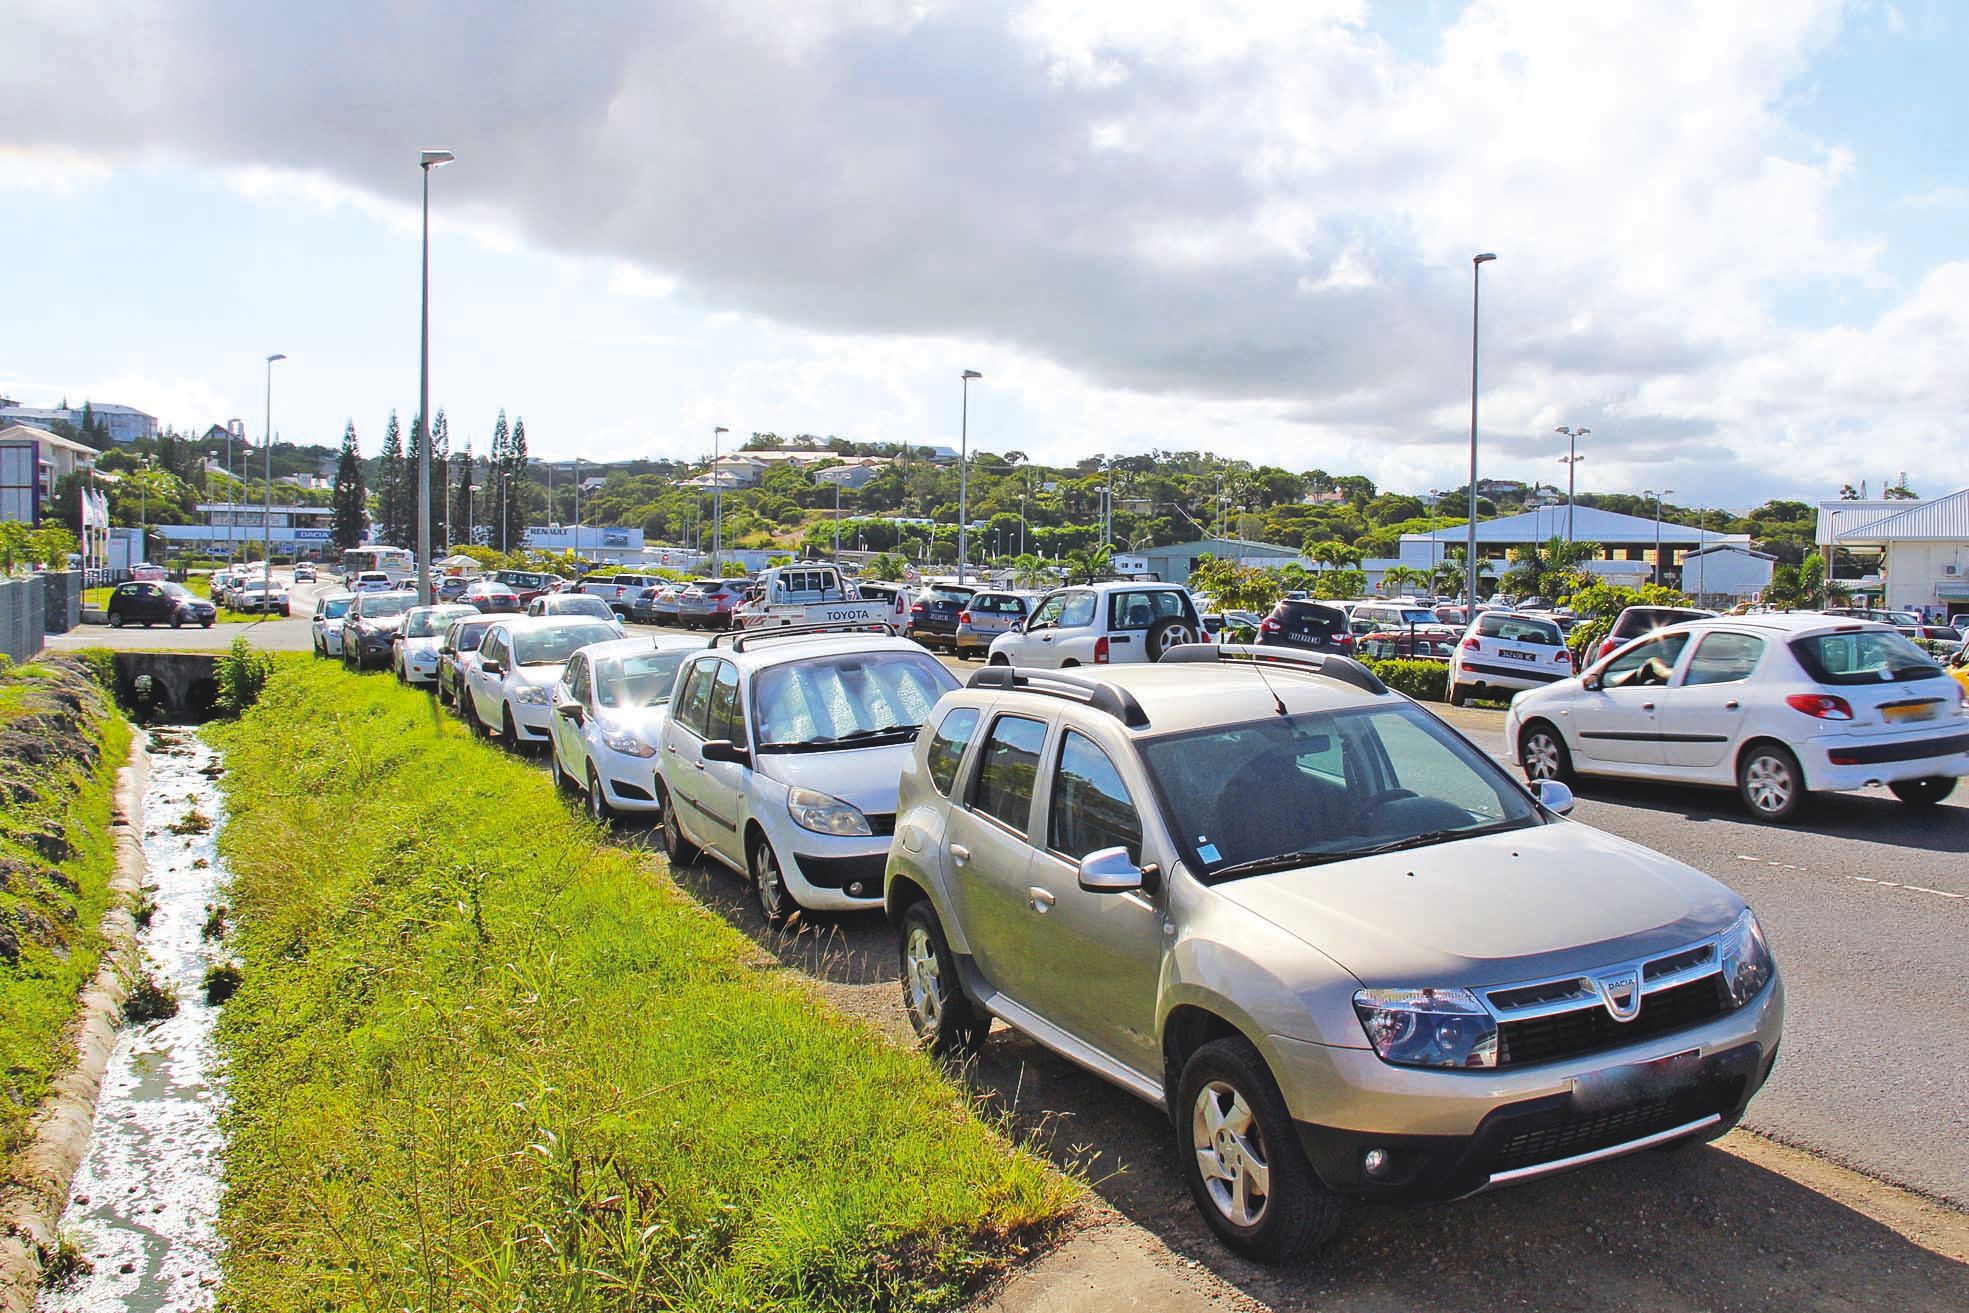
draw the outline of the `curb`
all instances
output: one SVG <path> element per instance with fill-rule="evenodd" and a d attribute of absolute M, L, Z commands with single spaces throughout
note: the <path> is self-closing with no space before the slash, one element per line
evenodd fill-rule
<path fill-rule="evenodd" d="M 145 733 L 140 727 L 133 736 L 129 762 L 119 770 L 111 826 L 117 860 L 110 881 L 111 901 L 100 926 L 107 943 L 96 975 L 81 991 L 71 1028 L 76 1048 L 75 1065 L 56 1079 L 33 1122 L 27 1143 L 12 1163 L 4 1194 L 0 1194 L 0 1313 L 31 1313 L 40 1291 L 42 1257 L 54 1244 L 73 1178 L 89 1142 L 101 1081 L 120 1027 L 124 991 L 118 972 L 136 949 L 136 928 L 131 910 L 147 870 L 143 849 L 143 801 L 149 773 Z"/>

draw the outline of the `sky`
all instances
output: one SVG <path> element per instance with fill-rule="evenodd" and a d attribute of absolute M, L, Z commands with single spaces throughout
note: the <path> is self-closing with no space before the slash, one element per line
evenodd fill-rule
<path fill-rule="evenodd" d="M 454 438 L 485 449 L 497 411 L 524 417 L 533 452 L 559 461 L 704 456 L 715 428 L 923 442 L 1020 451 L 1050 463 L 1171 448 L 1369 477 L 1401 492 L 1462 485 L 1470 457 L 1473 254 L 1486 251 L 1478 326 L 1481 475 L 1565 484 L 1563 425 L 1583 427 L 1581 491 L 1673 490 L 1673 502 L 1742 507 L 1906 475 L 1924 496 L 1969 486 L 1962 439 L 1969 406 L 1968 8 L 1938 0 L 1545 3 L 1187 0 L 840 0 L 278 5 L 211 0 L 0 0 L 11 58 L 0 92 L 0 393 L 30 405 L 120 401 L 191 431 L 238 416 L 252 433 L 333 444 L 349 420 L 373 453 L 390 412 L 418 406 L 420 148 L 458 154 L 431 182 L 431 389 Z"/>

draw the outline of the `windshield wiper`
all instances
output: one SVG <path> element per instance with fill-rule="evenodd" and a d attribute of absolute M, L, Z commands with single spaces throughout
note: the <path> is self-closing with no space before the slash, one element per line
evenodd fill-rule
<path fill-rule="evenodd" d="M 920 729 L 920 725 L 908 724 L 854 730 L 842 736 L 840 741 L 860 740 L 878 736 L 905 734 L 913 735 Z"/>
<path fill-rule="evenodd" d="M 1437 829 L 1366 847 L 1351 850 L 1342 855 L 1350 857 L 1365 857 L 1431 845 L 1447 841 L 1473 837 L 1506 829 L 1519 828 L 1523 822 L 1507 819 L 1476 826 L 1451 830 Z"/>
<path fill-rule="evenodd" d="M 759 749 L 763 752 L 820 752 L 862 746 L 875 737 L 913 736 L 921 726 L 915 725 L 900 725 L 887 727 L 855 730 L 841 736 L 823 736 L 807 740 L 762 742 Z"/>
<path fill-rule="evenodd" d="M 1251 860 L 1208 872 L 1208 877 L 1212 882 L 1226 877 L 1333 863 L 1337 861 L 1361 858 L 1476 836 L 1505 829 L 1519 828 L 1524 822 L 1507 819 L 1478 826 L 1452 830 L 1431 830 L 1378 844 L 1346 849 L 1304 850 Z"/>
<path fill-rule="evenodd" d="M 1358 855 L 1354 852 L 1325 850 L 1301 850 L 1242 862 L 1208 872 L 1209 879 L 1213 882 L 1222 878 L 1317 865 Z"/>
<path fill-rule="evenodd" d="M 522 667 L 533 667 L 565 664 L 563 660 L 548 658 L 525 659 L 517 663 Z"/>

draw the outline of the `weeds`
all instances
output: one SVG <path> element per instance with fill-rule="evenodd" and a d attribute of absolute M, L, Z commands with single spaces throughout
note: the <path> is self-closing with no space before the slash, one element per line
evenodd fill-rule
<path fill-rule="evenodd" d="M 212 904 L 207 906 L 207 914 L 201 930 L 201 939 L 208 941 L 224 940 L 228 932 L 228 919 L 229 909 L 225 904 Z"/>
<path fill-rule="evenodd" d="M 139 889 L 132 911 L 133 920 L 138 930 L 148 930 L 158 909 L 158 905 L 153 896 L 156 887 L 146 885 Z"/>
<path fill-rule="evenodd" d="M 215 703 L 219 711 L 236 717 L 256 702 L 275 667 L 274 659 L 269 653 L 253 650 L 242 636 L 234 639 L 227 653 L 216 661 L 216 676 L 218 687 Z"/>
<path fill-rule="evenodd" d="M 242 982 L 242 972 L 237 965 L 230 963 L 219 963 L 208 967 L 203 976 L 203 986 L 205 1001 L 212 1006 L 221 1006 L 233 997 Z"/>
<path fill-rule="evenodd" d="M 214 821 L 195 806 L 179 820 L 168 827 L 169 831 L 174 835 L 185 836 L 209 833 Z"/>
<path fill-rule="evenodd" d="M 64 1291 L 81 1278 L 94 1272 L 94 1264 L 86 1255 L 79 1240 L 71 1230 L 63 1229 L 56 1236 L 52 1247 L 43 1249 L 40 1256 L 42 1265 L 41 1282 L 43 1289 L 55 1293 Z"/>
<path fill-rule="evenodd" d="M 139 966 L 126 966 L 119 971 L 125 987 L 125 996 L 122 1007 L 124 1018 L 131 1024 L 143 1025 L 177 1016 L 180 1006 L 175 989 L 160 985 Z"/>

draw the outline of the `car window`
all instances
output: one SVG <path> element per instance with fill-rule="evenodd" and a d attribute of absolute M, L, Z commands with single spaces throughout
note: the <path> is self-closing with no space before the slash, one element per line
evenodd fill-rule
<path fill-rule="evenodd" d="M 941 795 L 949 796 L 964 753 L 974 734 L 981 715 L 976 708 L 961 707 L 953 709 L 945 715 L 932 736 L 927 752 L 927 764 L 934 786 Z"/>
<path fill-rule="evenodd" d="M 1930 678 L 1943 672 L 1905 637 L 1894 630 L 1853 630 L 1793 639 L 1789 646 L 1808 674 L 1819 683 L 1838 685 L 1859 685 L 1897 680 Z"/>
<path fill-rule="evenodd" d="M 1038 768 L 1039 756 L 1046 734 L 1045 723 L 1022 716 L 1000 716 L 994 723 L 986 740 L 971 799 L 971 809 L 997 818 L 1021 834 L 1027 833 Z"/>
<path fill-rule="evenodd" d="M 1562 640 L 1557 626 L 1549 621 L 1524 616 L 1494 613 L 1485 613 L 1479 621 L 1479 636 L 1534 646 L 1558 646 Z"/>
<path fill-rule="evenodd" d="M 526 665 L 557 664 L 566 661 L 580 648 L 596 642 L 610 641 L 617 636 L 614 627 L 596 622 L 583 621 L 554 624 L 537 630 L 522 631 L 517 638 L 515 649 L 519 664 Z"/>
<path fill-rule="evenodd" d="M 741 746 L 748 742 L 736 668 L 730 661 L 719 662 L 711 691 L 708 715 L 707 737 L 713 739 L 726 739 Z"/>
<path fill-rule="evenodd" d="M 944 665 L 921 652 L 879 651 L 807 659 L 769 667 L 758 674 L 754 690 L 759 744 L 763 750 L 829 749 L 856 739 L 871 739 L 883 733 L 912 730 L 923 723 L 939 698 L 959 683 Z"/>
<path fill-rule="evenodd" d="M 1090 626 L 1094 623 L 1097 600 L 1095 593 L 1084 591 L 1066 594 L 1058 623 L 1062 628 L 1073 628 Z"/>
<path fill-rule="evenodd" d="M 1033 629 L 1058 623 L 1068 599 L 1069 594 L 1061 593 L 1046 598 L 1032 618 L 1028 628 Z"/>
<path fill-rule="evenodd" d="M 706 737 L 706 725 L 711 686 L 718 665 L 724 663 L 704 659 L 690 668 L 672 719 L 701 737 Z"/>
<path fill-rule="evenodd" d="M 1653 687 L 1667 684 L 1677 660 L 1688 641 L 1687 633 L 1675 633 L 1640 642 L 1609 661 L 1600 674 L 1603 687 Z"/>
<path fill-rule="evenodd" d="M 577 655 L 564 669 L 561 685 L 564 698 L 585 703 L 586 673 L 585 659 Z"/>
<path fill-rule="evenodd" d="M 1161 619 L 1185 616 L 1181 595 L 1173 590 L 1164 590 L 1118 592 L 1110 596 L 1109 626 L 1112 630 L 1145 630 Z"/>
<path fill-rule="evenodd" d="M 591 674 L 598 705 L 605 707 L 644 707 L 661 705 L 669 701 L 676 681 L 677 671 L 687 653 L 682 650 L 643 652 L 596 664 Z"/>
<path fill-rule="evenodd" d="M 1070 730 L 1065 734 L 1049 802 L 1048 847 L 1075 862 L 1094 852 L 1117 846 L 1127 848 L 1130 860 L 1139 864 L 1142 832 L 1139 816 L 1116 769 L 1103 750 L 1083 736 Z"/>
<path fill-rule="evenodd" d="M 1715 632 L 1703 636 L 1690 660 L 1682 682 L 1686 686 L 1737 682 L 1748 678 L 1761 658 L 1765 645 L 1763 640 L 1751 635 L 1727 632 Z"/>

